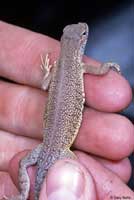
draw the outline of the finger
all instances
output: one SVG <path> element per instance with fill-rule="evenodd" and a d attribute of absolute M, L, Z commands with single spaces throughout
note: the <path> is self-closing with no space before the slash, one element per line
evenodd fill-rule
<path fill-rule="evenodd" d="M 76 153 L 78 157 L 80 162 L 89 170 L 94 179 L 96 184 L 96 188 L 99 200 L 100 199 L 105 199 L 110 200 L 110 199 L 115 197 L 122 198 L 122 196 L 126 198 L 134 199 L 134 194 L 127 186 L 127 185 L 122 182 L 118 176 L 117 176 L 109 170 L 101 165 L 101 164 L 92 158 L 85 154 L 80 152 L 74 152 Z"/>
<path fill-rule="evenodd" d="M 121 178 L 123 182 L 128 183 L 128 180 L 129 182 L 131 176 L 132 170 L 131 164 L 128 158 L 125 158 L 121 160 L 117 161 L 110 160 L 104 159 L 100 157 L 92 155 L 91 156 L 92 158 L 96 160 L 106 168 L 109 170 L 110 170 L 120 177 Z"/>
<path fill-rule="evenodd" d="M 23 151 L 26 149 L 32 149 L 36 147 L 40 142 L 40 141 L 21 136 L 15 136 L 15 135 L 4 132 L 1 132 L 0 137 L 1 137 L 0 144 L 1 159 L 0 160 L 0 170 L 4 170 L 4 171 L 8 170 L 10 160 L 19 152 Z M 96 159 L 108 169 L 119 175 L 118 176 L 124 181 L 128 181 L 129 177 L 130 177 L 131 171 L 130 164 L 127 159 L 125 159 L 117 161 L 108 161 L 101 158 L 101 159 L 97 157 L 93 156 Z M 15 169 L 17 168 L 15 167 L 14 167 Z"/>
<path fill-rule="evenodd" d="M 0 141 L 0 150 L 1 154 L 0 161 L 0 170 L 4 170 L 4 171 L 8 170 L 10 160 L 19 152 L 23 151 L 26 149 L 32 149 L 36 147 L 40 142 L 40 141 L 21 136 L 15 136 L 15 135 L 4 132 L 0 132 L 1 133 L 0 136 L 1 140 Z M 131 171 L 130 164 L 127 159 L 125 159 L 118 161 L 107 161 L 101 158 L 101 159 L 97 157 L 93 156 L 96 159 L 101 163 L 108 169 L 119 175 L 118 176 L 124 181 L 128 181 L 129 177 L 130 177 Z M 15 168 L 16 170 L 16 167 Z"/>
<path fill-rule="evenodd" d="M 132 92 L 129 84 L 122 76 L 111 70 L 107 75 L 101 76 L 94 76 L 89 74 L 84 76 L 85 89 L 86 101 L 86 105 L 102 111 L 111 112 L 116 112 L 122 110 L 122 108 L 123 108 L 127 107 L 130 102 L 132 98 Z"/>
<path fill-rule="evenodd" d="M 59 43 L 56 41 L 46 36 L 39 34 L 11 25 L 1 22 L 0 25 L 0 46 L 2 50 L 0 53 L 0 76 L 2 76 L 12 80 L 16 82 L 34 86 L 39 87 L 41 86 L 43 75 L 41 68 L 39 67 L 41 63 L 40 54 L 45 54 L 51 51 L 51 58 L 52 62 L 58 57 L 59 51 Z M 100 110 L 115 111 L 120 110 L 127 106 L 130 101 L 132 97 L 131 89 L 126 80 L 114 72 L 110 72 L 109 75 L 100 77 L 87 75 L 85 77 L 85 91 L 87 100 L 87 104 L 92 106 Z M 90 58 L 86 61 L 90 64 L 96 65 L 101 64 Z M 11 35 L 14 37 L 9 37 Z"/>
<path fill-rule="evenodd" d="M 35 33 L 31 31 L 12 25 L 5 23 L 1 21 L 0 24 L 0 50 L 1 48 L 0 57 L 0 76 L 1 76 L 19 83 L 28 84 L 34 86 L 40 87 L 41 85 L 41 81 L 43 77 L 43 74 L 40 65 L 41 64 L 40 55 L 43 54 L 43 55 L 49 52 L 53 53 L 52 54 L 52 61 L 54 57 L 54 52 L 58 53 L 59 49 L 59 43 L 55 40 L 43 35 Z"/>
<path fill-rule="evenodd" d="M 134 148 L 134 127 L 130 121 L 124 117 L 116 114 L 103 113 L 87 108 L 83 112 L 83 118 L 80 130 L 75 142 L 74 145 L 75 148 L 108 158 L 115 159 L 121 159 L 127 156 L 131 153 Z M 0 87 L 0 92 L 1 96 L 0 107 L 0 128 L 7 131 L 21 135 L 42 139 L 42 127 L 43 121 L 44 105 L 46 101 L 46 96 L 40 90 L 23 86 L 19 86 L 15 84 L 12 84 L 1 82 Z M 104 143 L 104 137 L 106 142 Z M 6 91 L 4 93 L 1 91 Z"/>
<path fill-rule="evenodd" d="M 74 198 L 74 200 L 79 198 L 82 200 L 86 200 L 84 199 L 91 200 L 89 199 L 94 200 L 96 199 L 96 193 L 94 184 L 91 176 L 87 171 L 82 165 L 75 161 L 67 160 L 63 161 L 62 159 L 62 161 L 58 161 L 50 170 L 45 181 L 44 182 L 41 193 L 40 199 L 44 199 L 42 198 L 48 199 L 48 196 L 51 200 L 52 199 L 57 197 L 58 200 L 63 199 L 63 195 L 68 197 L 67 200 L 70 196 L 71 199 Z M 13 179 L 16 185 L 18 185 L 18 169 L 17 171 L 19 164 L 18 166 L 19 161 L 26 153 L 23 152 L 19 154 L 13 159 L 9 168 Z M 30 187 L 31 185 L 30 192 L 30 199 L 33 199 L 34 195 L 34 187 L 35 175 L 36 171 L 35 167 L 30 167 L 29 169 L 28 167 L 28 172 L 30 179 Z"/>
<path fill-rule="evenodd" d="M 96 198 L 96 193 L 95 188 L 92 177 L 91 176 L 83 166 L 77 162 L 72 160 L 61 160 L 63 161 L 58 161 L 50 170 L 44 183 L 42 188 L 41 193 L 40 199 L 52 199 L 57 198 L 58 200 L 63 199 L 63 195 L 67 197 L 67 199 L 78 199 L 83 200 L 87 199 L 90 200 L 95 200 Z M 18 162 L 24 153 L 20 153 L 16 158 L 11 164 L 11 168 L 10 168 L 12 176 L 16 184 L 17 183 L 18 185 L 17 175 L 16 166 L 15 168 L 16 164 L 18 169 Z M 35 167 L 31 167 L 28 171 L 32 185 L 30 191 L 30 199 L 33 199 L 34 189 L 33 179 L 34 181 L 35 179 L 34 175 L 35 171 Z M 58 178 L 61 177 L 60 179 Z"/>
<path fill-rule="evenodd" d="M 81 164 L 82 163 L 93 177 L 95 181 L 96 186 L 96 190 L 99 198 L 97 199 L 105 199 L 110 200 L 110 195 L 114 196 L 128 195 L 133 199 L 132 193 L 128 187 L 121 181 L 120 182 L 120 178 L 113 173 L 97 161 L 95 161 L 92 157 L 88 156 L 84 153 L 81 153 L 77 151 L 75 151 L 75 153 L 77 156 Z M 12 161 L 9 169 L 10 171 L 10 173 L 16 185 L 18 185 L 18 168 L 20 159 L 27 153 L 21 152 L 23 153 L 18 154 Z M 33 198 L 34 188 L 34 183 L 33 185 L 35 178 L 34 176 L 36 171 L 35 167 L 29 167 L 28 169 L 28 173 L 30 177 L 31 186 L 30 195 L 31 199 Z M 56 171 L 57 176 L 61 172 L 63 171 L 61 169 L 60 171 L 58 166 L 58 171 Z M 57 183 L 59 179 L 59 175 L 57 179 Z M 53 174 L 51 174 L 51 177 L 53 177 Z M 45 185 L 44 187 L 44 192 L 45 190 Z M 44 184 L 46 184 L 45 181 Z"/>
<path fill-rule="evenodd" d="M 18 190 L 17 189 L 13 183 L 10 176 L 7 172 L 1 172 L 0 170 L 0 199 L 2 199 L 5 195 L 5 197 L 8 196 L 12 196 L 13 194 L 17 194 Z"/>
<path fill-rule="evenodd" d="M 0 129 L 1 129 L 21 135 L 23 132 L 25 136 L 36 137 L 41 138 L 41 134 L 43 121 L 43 115 L 45 107 L 46 102 L 46 98 L 41 90 L 24 86 L 18 86 L 17 84 L 9 83 L 8 83 L 1 81 L 0 84 L 0 97 L 1 95 L 0 104 Z"/>
<path fill-rule="evenodd" d="M 96 198 L 96 193 L 94 183 L 92 177 L 83 166 L 76 161 L 70 160 L 61 160 L 56 163 L 50 170 L 43 185 L 40 196 L 40 200 L 43 200 L 46 195 L 46 199 L 50 199 L 51 200 L 55 199 L 62 200 L 66 197 L 66 199 L 78 200 L 77 199 L 83 200 L 87 199 L 88 200 L 95 200 Z"/>
<path fill-rule="evenodd" d="M 28 149 L 30 150 L 36 147 L 41 142 L 34 139 L 29 138 L 21 136 L 14 135 L 7 132 L 1 131 L 0 132 L 0 171 L 7 171 L 9 167 L 9 162 L 17 153 L 26 150 L 24 149 Z"/>
<path fill-rule="evenodd" d="M 123 116 L 117 114 L 109 113 L 104 113 L 96 111 L 92 109 L 85 109 L 83 116 L 83 120 L 80 129 L 76 139 L 74 143 L 74 147 L 77 149 L 84 151 L 89 152 L 96 155 L 101 155 L 99 156 L 114 160 L 118 160 L 130 155 L 134 148 L 134 127 L 132 123 L 126 118 Z"/>

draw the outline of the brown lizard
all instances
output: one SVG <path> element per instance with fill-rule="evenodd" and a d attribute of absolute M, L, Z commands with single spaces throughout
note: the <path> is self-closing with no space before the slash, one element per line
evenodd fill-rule
<path fill-rule="evenodd" d="M 70 149 L 70 148 L 76 137 L 78 133 L 81 123 L 83 110 L 85 99 L 84 86 L 83 73 L 89 73 L 97 75 L 102 75 L 107 73 L 110 68 L 114 68 L 116 71 L 120 72 L 120 66 L 114 63 L 105 63 L 97 67 L 88 65 L 83 63 L 82 60 L 88 36 L 88 27 L 86 23 L 79 23 L 66 26 L 63 31 L 63 34 L 61 38 L 61 49 L 60 56 L 58 60 L 51 69 L 51 65 L 49 65 L 49 58 L 47 54 L 45 59 L 42 58 L 42 67 L 45 71 L 45 75 L 43 81 L 42 88 L 47 89 L 49 88 L 48 102 L 46 108 L 44 116 L 43 143 L 38 146 L 34 149 L 25 157 L 21 160 L 20 164 L 19 173 L 20 195 L 8 199 L 13 200 L 27 200 L 29 195 L 30 183 L 29 178 L 27 172 L 27 167 L 37 164 L 37 169 L 35 185 L 35 195 L 34 199 L 38 200 L 41 187 L 43 181 L 46 176 L 49 169 L 57 160 L 67 158 L 76 159 L 76 157 Z"/>

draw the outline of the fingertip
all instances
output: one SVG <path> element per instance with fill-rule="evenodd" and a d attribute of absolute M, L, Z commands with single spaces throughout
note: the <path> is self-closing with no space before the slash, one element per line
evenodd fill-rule
<path fill-rule="evenodd" d="M 99 161 L 102 165 L 116 174 L 120 177 L 123 182 L 127 183 L 129 180 L 131 176 L 132 170 L 132 168 L 130 162 L 128 158 L 125 158 L 121 160 L 117 161 L 112 160 L 108 160 L 101 158 L 97 156 L 92 156 L 95 160 Z"/>
<path fill-rule="evenodd" d="M 46 194 L 48 200 L 57 200 L 64 199 L 66 195 L 66 199 L 78 200 L 83 200 L 87 199 L 88 200 L 93 199 L 91 200 L 96 200 L 96 193 L 94 184 L 92 176 L 89 173 L 83 166 L 76 161 L 70 160 L 60 160 L 52 167 L 50 169 L 47 176 L 46 181 L 45 181 L 43 186 L 43 190 L 41 191 L 40 200 L 43 200 Z"/>
<path fill-rule="evenodd" d="M 99 200 L 100 199 L 109 199 L 110 196 L 108 195 L 113 194 L 117 194 L 115 195 L 121 197 L 123 193 L 124 196 L 130 196 L 130 200 L 132 198 L 133 200 L 133 193 L 123 182 L 119 177 L 120 176 L 114 175 L 116 174 L 110 171 L 112 170 L 109 170 L 97 161 L 90 156 L 84 153 L 79 151 L 75 151 L 76 155 L 77 155 L 79 160 L 86 168 L 90 170 L 93 176 L 96 183 L 97 192 Z"/>
<path fill-rule="evenodd" d="M 134 127 L 131 121 L 124 116 L 118 115 L 119 122 L 117 128 L 115 133 L 114 131 L 114 144 L 113 159 L 111 156 L 111 159 L 119 160 L 129 156 L 132 152 L 134 148 Z"/>
<path fill-rule="evenodd" d="M 121 110 L 128 106 L 132 99 L 132 91 L 130 86 L 127 80 L 122 76 L 118 74 L 118 73 L 111 70 L 108 74 L 101 76 L 85 75 L 85 86 L 86 100 L 86 104 L 92 107 L 101 111 L 114 112 L 120 111 Z"/>
<path fill-rule="evenodd" d="M 86 109 L 85 108 L 83 115 L 83 119 L 79 133 L 74 143 L 74 147 L 85 152 L 91 153 L 108 159 L 115 160 L 120 160 L 124 158 L 124 157 L 128 157 L 132 152 L 134 148 L 134 127 L 132 123 L 124 116 L 117 114 L 114 113 L 100 112 L 90 108 Z"/>

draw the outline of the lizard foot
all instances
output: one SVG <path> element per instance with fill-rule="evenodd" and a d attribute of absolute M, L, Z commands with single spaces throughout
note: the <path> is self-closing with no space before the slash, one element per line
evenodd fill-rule
<path fill-rule="evenodd" d="M 40 66 L 41 68 L 44 73 L 44 78 L 47 78 L 49 74 L 52 67 L 52 65 L 50 65 L 50 60 L 48 52 L 44 58 L 41 54 L 41 65 Z"/>
<path fill-rule="evenodd" d="M 82 62 L 82 66 L 84 70 L 84 73 L 87 73 L 97 75 L 103 75 L 105 74 L 111 69 L 115 71 L 120 74 L 121 74 L 120 67 L 118 64 L 111 62 L 108 62 L 104 63 L 99 66 L 100 65 L 96 66 L 91 65 L 83 63 Z"/>
<path fill-rule="evenodd" d="M 41 65 L 40 66 L 44 74 L 44 75 L 41 87 L 43 90 L 47 90 L 50 84 L 51 80 L 51 71 L 52 65 L 50 65 L 50 60 L 48 52 L 44 58 L 41 54 Z"/>
<path fill-rule="evenodd" d="M 111 69 L 115 71 L 120 74 L 121 74 L 120 66 L 116 63 L 110 62 L 106 62 L 108 63 L 103 63 L 101 66 L 102 72 L 106 70 L 107 72 L 107 69 Z"/>
<path fill-rule="evenodd" d="M 52 70 L 51 70 L 54 66 L 55 68 L 57 64 L 56 60 L 51 66 L 50 64 L 50 60 L 48 52 L 44 58 L 41 54 L 41 64 L 40 66 L 44 74 L 44 75 L 41 87 L 43 90 L 47 90 L 49 87 L 51 81 L 52 75 Z"/>

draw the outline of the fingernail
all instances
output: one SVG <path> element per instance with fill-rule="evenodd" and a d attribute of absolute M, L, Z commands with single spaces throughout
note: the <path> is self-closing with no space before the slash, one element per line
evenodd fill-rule
<path fill-rule="evenodd" d="M 46 192 L 48 200 L 64 200 L 62 199 L 76 200 L 80 199 L 84 192 L 85 185 L 86 179 L 85 181 L 85 176 L 83 172 L 78 166 L 75 162 L 67 161 L 63 161 L 56 163 L 52 169 L 52 170 L 49 171 L 48 176 L 46 180 Z"/>

